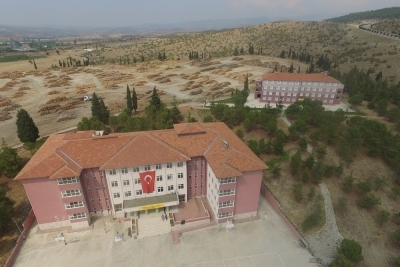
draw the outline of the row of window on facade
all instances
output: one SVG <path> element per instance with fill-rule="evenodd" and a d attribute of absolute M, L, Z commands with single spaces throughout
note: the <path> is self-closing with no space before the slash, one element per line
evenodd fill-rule
<path fill-rule="evenodd" d="M 317 97 L 323 97 L 327 98 L 332 97 L 330 98 L 334 98 L 337 96 L 334 94 L 324 94 L 324 96 L 322 96 L 322 94 L 311 93 L 311 97 L 315 97 L 317 94 Z M 277 96 L 292 96 L 292 93 L 287 93 L 287 94 L 282 92 L 282 93 L 279 92 L 275 92 L 276 97 Z M 309 97 L 310 95 L 310 93 L 299 93 L 299 96 L 304 96 Z M 274 93 L 273 92 L 263 92 L 263 95 L 267 95 L 267 93 L 271 96 L 274 95 Z M 297 95 L 297 93 L 293 93 L 293 96 L 296 97 Z"/>
<path fill-rule="evenodd" d="M 295 98 L 289 99 L 291 98 L 286 98 L 286 103 L 287 102 L 293 102 L 293 103 L 297 101 L 297 99 Z M 271 97 L 263 97 L 262 100 L 264 101 L 269 100 L 267 101 L 272 101 L 273 99 L 273 98 Z M 274 98 L 274 99 L 275 103 L 276 102 L 281 101 L 279 100 L 285 101 L 285 99 L 283 98 L 279 98 L 278 97 Z M 333 100 L 329 100 L 330 105 L 331 104 L 335 102 Z M 328 100 L 323 100 L 323 103 L 328 103 Z"/>
<path fill-rule="evenodd" d="M 174 185 L 168 185 L 167 187 L 167 191 L 169 192 L 174 191 Z M 125 197 L 130 197 L 132 196 L 132 192 L 130 191 L 125 191 L 124 193 Z M 160 193 L 164 192 L 164 188 L 163 186 L 159 186 L 158 188 L 157 186 L 157 192 Z M 121 196 L 119 192 L 113 193 L 113 195 L 114 199 L 120 198 L 120 196 Z M 139 196 L 143 194 L 143 191 L 141 190 L 136 190 L 135 192 L 136 196 Z M 184 184 L 178 184 L 178 189 L 184 189 Z"/>
<path fill-rule="evenodd" d="M 290 88 L 282 87 L 282 88 L 278 86 L 275 88 L 277 91 L 283 90 L 281 91 L 286 91 L 287 88 L 289 92 L 290 91 L 294 90 L 295 92 L 299 91 L 298 89 L 300 88 L 296 87 L 293 87 L 295 88 L 289 87 Z M 333 89 L 327 88 L 318 88 L 319 93 L 320 92 L 324 92 L 322 91 L 328 92 L 328 93 L 332 91 L 334 93 L 336 92 L 336 88 L 331 88 Z M 316 92 L 317 90 L 317 88 L 306 87 L 302 87 L 301 86 L 300 91 L 311 91 Z M 268 91 L 268 86 L 265 86 L 264 89 L 264 91 Z M 269 86 L 269 90 L 273 90 L 274 88 L 274 87 L 273 86 Z M 338 93 L 341 93 L 341 91 L 338 91 Z"/>
<path fill-rule="evenodd" d="M 155 164 L 153 169 L 152 169 L 153 165 L 145 165 L 143 168 L 144 171 L 148 171 L 153 170 L 151 169 L 160 170 L 161 170 L 163 166 L 163 164 Z M 167 169 L 171 169 L 173 167 L 173 163 L 171 162 L 165 164 Z M 126 174 L 128 173 L 128 169 L 127 167 L 125 168 L 121 168 L 121 172 L 122 174 Z M 133 167 L 133 172 L 140 172 L 142 167 Z M 116 175 L 116 169 L 112 169 L 110 170 L 109 171 L 109 175 Z M 183 162 L 177 162 L 176 165 L 178 167 L 183 167 Z"/>
<path fill-rule="evenodd" d="M 276 80 L 276 84 L 280 84 L 299 85 L 301 83 L 305 85 L 318 85 L 318 82 L 308 82 L 284 81 L 277 81 Z M 328 83 L 320 82 L 319 85 L 323 85 L 332 86 L 332 83 L 330 82 Z M 267 81 L 268 80 L 264 81 L 271 84 L 274 84 L 275 82 L 275 81 L 271 80 Z M 333 83 L 333 86 L 338 86 L 338 83 Z"/>
<path fill-rule="evenodd" d="M 201 166 L 205 166 L 204 165 L 205 162 L 203 158 L 201 161 Z M 192 167 L 191 166 L 191 162 L 189 160 L 188 164 L 188 168 Z M 198 161 L 195 161 L 195 167 L 199 166 L 198 165 Z"/>
<path fill-rule="evenodd" d="M 124 186 L 130 186 L 130 181 L 129 179 L 125 179 L 122 181 L 123 185 Z M 111 187 L 118 187 L 119 184 L 118 181 L 111 181 Z M 156 181 L 161 182 L 159 181 L 163 181 L 163 176 L 161 175 L 157 175 L 156 177 Z M 167 180 L 172 180 L 174 179 L 173 174 L 168 174 L 167 176 Z M 134 184 L 141 184 L 141 182 L 139 178 L 135 179 L 134 180 Z M 183 177 L 183 173 L 178 173 L 177 175 L 178 179 L 182 179 Z"/>

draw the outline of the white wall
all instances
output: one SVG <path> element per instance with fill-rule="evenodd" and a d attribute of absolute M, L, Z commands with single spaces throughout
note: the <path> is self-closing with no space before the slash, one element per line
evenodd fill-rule
<path fill-rule="evenodd" d="M 218 180 L 215 176 L 215 175 L 210 165 L 207 162 L 207 199 L 215 216 L 217 216 L 218 212 L 218 198 L 219 200 L 218 191 L 219 185 Z"/>

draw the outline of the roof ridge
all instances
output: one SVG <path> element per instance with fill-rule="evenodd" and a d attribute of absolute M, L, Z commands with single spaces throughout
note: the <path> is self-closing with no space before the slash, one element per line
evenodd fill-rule
<path fill-rule="evenodd" d="M 55 155 L 56 153 L 58 157 L 59 156 L 57 152 L 61 153 L 64 156 L 79 168 L 82 169 L 84 168 L 73 159 L 63 151 L 59 148 L 57 148 L 55 152 Z M 59 157 L 66 162 L 67 165 L 69 163 L 67 162 L 63 159 L 63 158 Z"/>
<path fill-rule="evenodd" d="M 128 142 L 125 144 L 112 155 L 98 167 L 100 168 L 101 170 L 102 166 L 109 162 L 114 156 L 128 146 L 130 143 L 135 141 L 138 135 L 139 134 L 134 134 L 133 136 L 132 134 L 132 139 Z M 119 137 L 118 135 L 117 138 Z M 141 133 L 140 131 L 139 133 Z"/>
<path fill-rule="evenodd" d="M 261 163 L 265 165 L 265 163 L 260 159 L 257 160 L 251 157 L 250 157 L 247 155 L 234 148 L 231 149 L 233 150 L 243 156 L 244 156 L 250 160 L 258 164 L 262 164 Z M 225 163 L 227 164 L 231 166 L 229 163 Z"/>
<path fill-rule="evenodd" d="M 149 132 L 143 132 L 143 134 L 144 134 L 150 138 L 173 150 L 174 150 L 174 152 L 178 153 L 183 156 L 189 159 L 190 159 L 190 157 L 181 151 L 177 148 L 160 139 Z"/>

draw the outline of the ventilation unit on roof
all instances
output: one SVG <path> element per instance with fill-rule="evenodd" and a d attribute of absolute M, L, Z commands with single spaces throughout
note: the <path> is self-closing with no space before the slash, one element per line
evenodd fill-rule
<path fill-rule="evenodd" d="M 104 131 L 94 131 L 92 135 L 94 137 L 99 136 L 103 136 Z"/>
<path fill-rule="evenodd" d="M 227 150 L 229 145 L 227 141 L 225 140 L 223 140 L 222 143 L 222 150 Z"/>

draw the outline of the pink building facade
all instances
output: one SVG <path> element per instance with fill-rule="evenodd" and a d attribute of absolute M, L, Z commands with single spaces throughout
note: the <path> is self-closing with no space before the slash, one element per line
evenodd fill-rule
<path fill-rule="evenodd" d="M 41 230 L 73 229 L 71 230 L 88 229 L 94 217 L 109 216 L 116 218 L 138 218 L 138 214 L 146 214 L 148 210 L 176 210 L 179 204 L 192 198 L 207 197 L 212 213 L 219 222 L 256 216 L 263 171 L 267 167 L 224 123 L 189 123 L 176 125 L 169 130 L 116 134 L 105 136 L 91 132 L 83 132 L 55 135 L 51 136 L 17 176 L 16 179 L 22 182 L 34 211 Z M 154 185 L 152 189 L 143 182 L 153 179 Z M 143 180 L 143 173 L 151 173 L 154 177 L 149 176 L 147 180 Z"/>
<path fill-rule="evenodd" d="M 344 85 L 337 80 L 327 75 L 327 73 L 315 74 L 285 73 L 272 73 L 263 75 L 261 80 L 256 80 L 256 87 L 254 95 L 254 99 L 259 99 L 260 103 L 275 103 L 282 102 L 282 104 L 289 105 L 295 103 L 293 102 L 304 100 L 305 98 L 309 98 L 313 100 L 320 100 L 325 105 L 335 105 L 340 104 L 341 98 L 343 93 Z"/>

